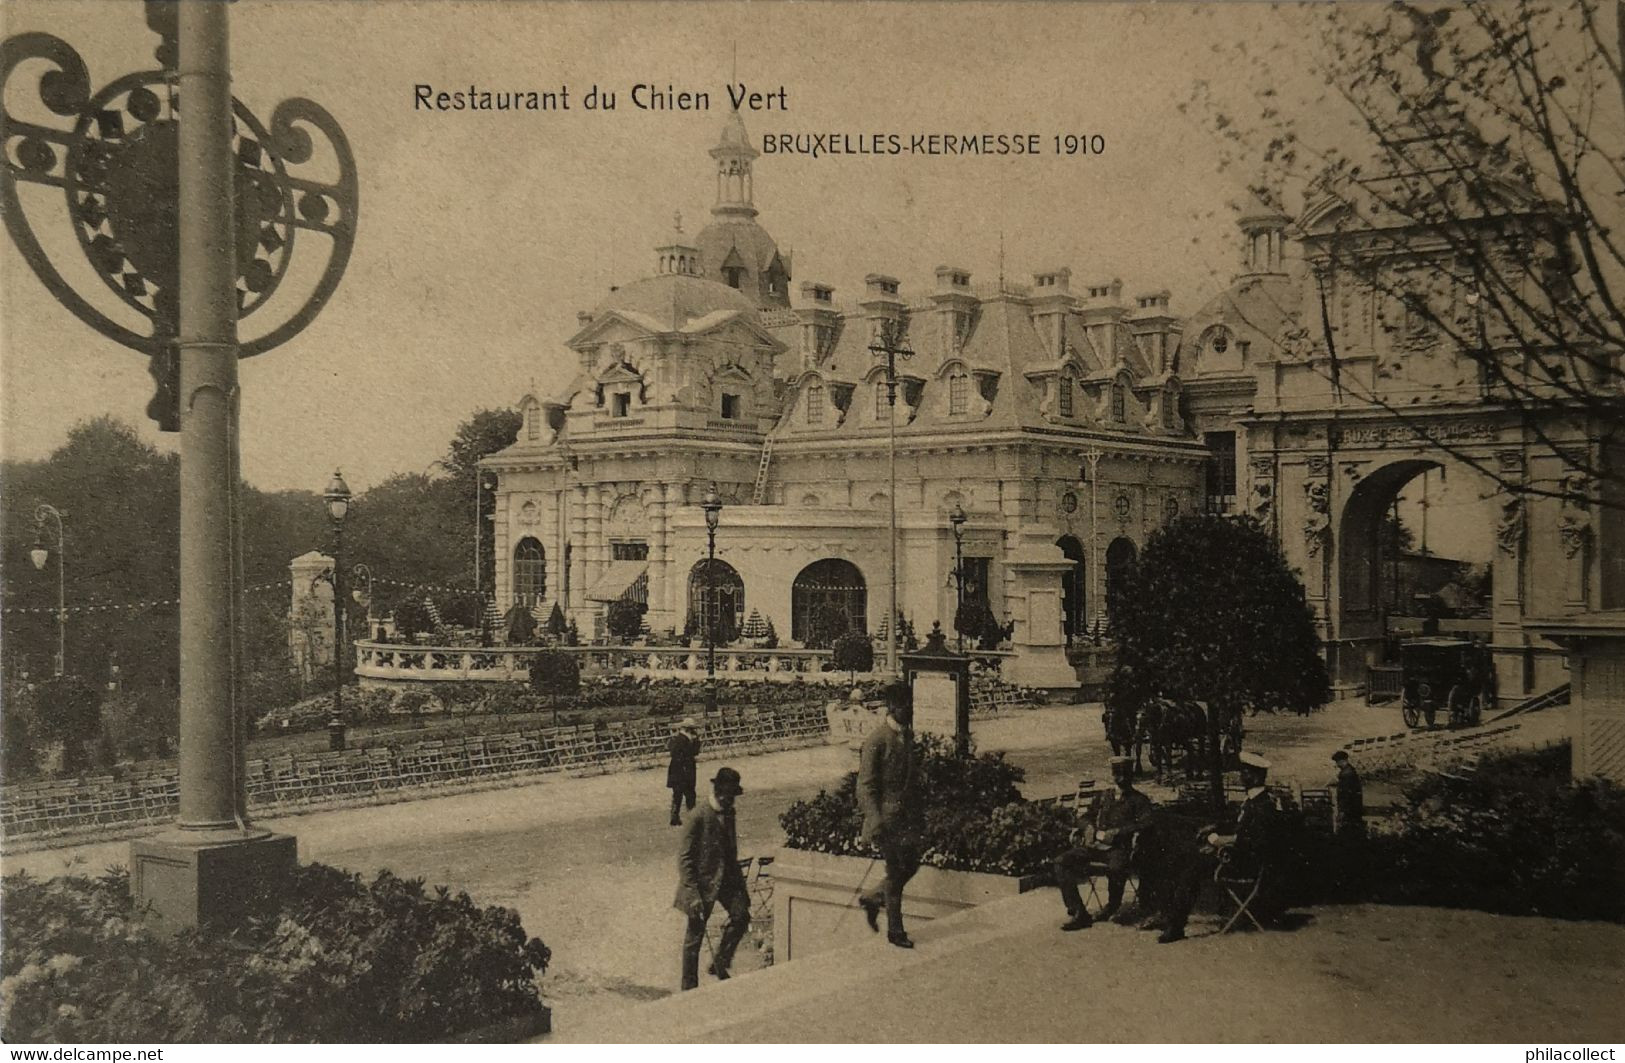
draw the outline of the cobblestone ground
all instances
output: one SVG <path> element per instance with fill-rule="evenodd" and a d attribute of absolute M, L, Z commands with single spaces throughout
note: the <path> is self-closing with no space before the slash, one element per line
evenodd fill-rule
<path fill-rule="evenodd" d="M 529 931 L 549 943 L 555 959 L 544 988 L 549 1000 L 576 1022 L 635 1001 L 660 997 L 677 989 L 682 918 L 672 908 L 676 830 L 668 825 L 663 770 L 568 778 L 550 777 L 533 785 L 380 806 L 312 813 L 264 822 L 299 838 L 301 856 L 369 874 L 381 868 L 465 890 L 480 902 L 516 907 Z M 1017 711 L 975 724 L 979 750 L 1004 750 L 1028 772 L 1024 792 L 1032 798 L 1071 791 L 1081 776 L 1109 777 L 1098 705 Z M 740 855 L 769 854 L 783 841 L 776 817 L 789 803 L 836 784 L 856 763 L 855 753 L 843 746 L 824 746 L 727 760 L 742 772 L 746 792 L 739 803 Z M 1304 785 L 1321 785 L 1331 775 L 1329 753 L 1350 738 L 1399 730 L 1397 710 L 1344 702 L 1312 716 L 1250 719 L 1247 742 Z M 94 871 L 127 860 L 127 841 L 23 854 L 4 859 L 4 870 L 46 875 Z M 747 939 L 735 969 L 743 975 L 762 961 Z M 725 760 L 701 757 L 701 778 L 708 778 Z"/>

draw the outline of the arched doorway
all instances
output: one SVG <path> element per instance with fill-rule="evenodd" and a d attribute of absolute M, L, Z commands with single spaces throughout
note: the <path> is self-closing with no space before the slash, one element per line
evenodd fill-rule
<path fill-rule="evenodd" d="M 1087 572 L 1084 549 L 1080 541 L 1072 535 L 1064 535 L 1055 542 L 1068 560 L 1072 562 L 1072 568 L 1061 576 L 1062 594 L 1063 628 L 1069 644 L 1085 636 L 1087 632 L 1086 605 Z"/>
<path fill-rule="evenodd" d="M 718 645 L 733 642 L 743 624 L 745 597 L 743 580 L 737 571 L 724 560 L 702 560 L 693 565 L 689 578 L 689 605 L 688 614 L 693 633 L 698 637 L 705 638 L 708 631 L 714 630 Z"/>
<path fill-rule="evenodd" d="M 1484 480 L 1465 468 L 1449 466 L 1422 458 L 1391 462 L 1364 477 L 1351 492 L 1339 522 L 1336 546 L 1337 635 L 1340 640 L 1416 635 L 1425 621 L 1487 620 L 1492 601 L 1491 566 L 1498 555 L 1494 547 L 1495 521 L 1484 501 Z M 1461 631 L 1477 634 L 1471 624 L 1457 623 Z"/>
<path fill-rule="evenodd" d="M 546 567 L 545 550 L 537 539 L 527 536 L 517 543 L 514 552 L 513 599 L 516 604 L 523 604 L 532 610 L 542 601 L 546 593 Z"/>
<path fill-rule="evenodd" d="M 792 638 L 810 647 L 822 648 L 849 631 L 866 632 L 867 586 L 861 571 L 852 562 L 836 558 L 827 558 L 805 566 L 792 584 Z"/>
<path fill-rule="evenodd" d="M 1105 554 L 1106 600 L 1108 620 L 1114 614 L 1117 598 L 1124 588 L 1126 579 L 1137 558 L 1137 549 L 1133 541 L 1126 537 L 1118 537 L 1109 544 Z"/>

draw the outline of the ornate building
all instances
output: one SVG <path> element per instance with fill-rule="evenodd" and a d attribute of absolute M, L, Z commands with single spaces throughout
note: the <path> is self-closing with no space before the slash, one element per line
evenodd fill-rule
<path fill-rule="evenodd" d="M 855 301 L 838 304 L 830 284 L 792 281 L 791 262 L 756 218 L 753 166 L 757 156 L 736 113 L 712 151 L 718 188 L 710 222 L 690 239 L 679 226 L 651 256 L 651 274 L 614 290 L 567 342 L 577 370 L 565 388 L 525 396 L 519 441 L 483 463 L 500 478 L 495 518 L 498 594 L 548 612 L 556 602 L 586 631 L 601 630 L 605 602 L 629 595 L 646 602 L 650 628 L 682 630 L 707 607 L 734 626 L 755 609 L 786 639 L 803 643 L 829 624 L 879 631 L 889 595 L 890 447 L 895 436 L 899 609 L 920 632 L 955 615 L 953 507 L 963 506 L 966 590 L 1014 626 L 1013 678 L 1032 685 L 1072 685 L 1063 647 L 1101 615 L 1114 579 L 1156 527 L 1191 509 L 1251 512 L 1276 532 L 1290 562 L 1302 571 L 1339 687 L 1355 690 L 1383 643 L 1384 567 L 1376 555 L 1377 525 L 1403 485 L 1426 468 L 1456 464 L 1432 439 L 1524 477 L 1550 476 L 1556 459 L 1532 444 L 1515 411 L 1494 409 L 1470 360 L 1455 356 L 1375 286 L 1333 266 L 1378 245 L 1349 227 L 1328 189 L 1296 219 L 1258 202 L 1239 218 L 1245 264 L 1231 286 L 1186 322 L 1171 315 L 1166 290 L 1125 298 L 1117 280 L 1076 282 L 1066 267 L 1037 272 L 1029 285 L 976 286 L 965 268 L 937 266 L 933 290 L 916 296 L 889 273 L 870 273 Z M 1500 495 L 1493 638 L 1503 699 L 1562 682 L 1562 656 L 1523 624 L 1526 616 L 1597 601 L 1601 529 L 1570 503 Z M 895 413 L 888 399 L 886 360 L 870 351 L 885 325 L 903 320 L 912 357 L 899 361 Z M 706 525 L 697 503 L 713 481 L 723 498 L 713 598 L 705 588 Z M 1593 446 L 1594 425 L 1563 426 L 1560 445 Z M 1417 431 L 1368 396 L 1403 404 L 1428 427 Z M 1391 266 L 1428 277 L 1426 262 L 1413 255 Z"/>

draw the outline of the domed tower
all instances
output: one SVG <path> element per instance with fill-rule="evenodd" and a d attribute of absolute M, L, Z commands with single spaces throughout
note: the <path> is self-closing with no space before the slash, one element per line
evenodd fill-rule
<path fill-rule="evenodd" d="M 755 219 L 758 212 L 753 203 L 753 161 L 760 154 L 751 145 L 739 111 L 733 111 L 725 124 L 718 144 L 708 152 L 717 165 L 717 198 L 712 210 L 713 219 L 696 237 L 706 276 L 743 292 L 760 308 L 788 308 L 791 274 L 789 256 L 781 255 L 773 238 Z"/>
<path fill-rule="evenodd" d="M 1284 274 L 1284 235 L 1292 219 L 1281 210 L 1253 193 L 1244 206 L 1237 223 L 1244 237 L 1244 264 L 1241 276 Z"/>

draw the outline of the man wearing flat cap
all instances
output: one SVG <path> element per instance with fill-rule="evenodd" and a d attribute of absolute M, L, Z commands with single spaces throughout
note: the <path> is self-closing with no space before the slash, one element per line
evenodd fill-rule
<path fill-rule="evenodd" d="M 1280 832 L 1280 814 L 1266 784 L 1270 762 L 1255 753 L 1243 752 L 1239 757 L 1241 781 L 1246 788 L 1246 798 L 1242 804 L 1233 834 L 1207 833 L 1205 850 L 1186 861 L 1176 881 L 1169 890 L 1163 930 L 1158 942 L 1167 943 L 1184 938 L 1186 923 L 1204 879 L 1211 878 L 1221 850 L 1229 849 L 1231 867 L 1239 875 L 1257 874 L 1271 862 Z"/>
<path fill-rule="evenodd" d="M 1152 811 L 1151 799 L 1133 787 L 1133 759 L 1128 757 L 1112 757 L 1111 766 L 1115 787 L 1100 798 L 1091 824 L 1086 829 L 1093 836 L 1083 839 L 1084 844 L 1065 853 L 1055 862 L 1054 872 L 1069 918 L 1060 928 L 1066 931 L 1080 930 L 1091 926 L 1093 921 L 1082 900 L 1077 885 L 1104 864 L 1108 885 L 1108 900 L 1099 917 L 1108 919 L 1119 911 L 1129 873 L 1135 836 L 1149 824 Z"/>
<path fill-rule="evenodd" d="M 666 784 L 671 791 L 670 826 L 682 825 L 679 813 L 683 802 L 691 812 L 696 806 L 696 761 L 700 748 L 697 723 L 693 717 L 687 717 L 681 722 L 669 741 L 668 750 L 670 756 Z"/>
<path fill-rule="evenodd" d="M 1339 772 L 1335 781 L 1335 835 L 1341 841 L 1347 843 L 1357 843 L 1365 838 L 1363 803 L 1363 783 L 1346 750 L 1338 749 L 1331 757 Z"/>
<path fill-rule="evenodd" d="M 886 911 L 888 942 L 903 949 L 914 947 L 905 931 L 902 916 L 902 891 L 920 866 L 920 831 L 913 800 L 912 691 L 904 682 L 892 682 L 883 689 L 886 717 L 866 735 L 861 751 L 856 796 L 863 816 L 862 839 L 879 849 L 886 873 L 881 883 L 858 897 L 872 931 L 877 931 L 880 908 Z"/>
<path fill-rule="evenodd" d="M 673 906 L 687 916 L 687 927 L 683 943 L 681 985 L 684 991 L 698 986 L 700 948 L 713 907 L 720 902 L 728 914 L 709 969 L 718 979 L 727 979 L 734 955 L 750 924 L 750 902 L 744 876 L 738 864 L 734 800 L 743 791 L 739 772 L 723 766 L 711 781 L 712 793 L 697 807 L 684 825 L 678 855 L 679 882 Z"/>

